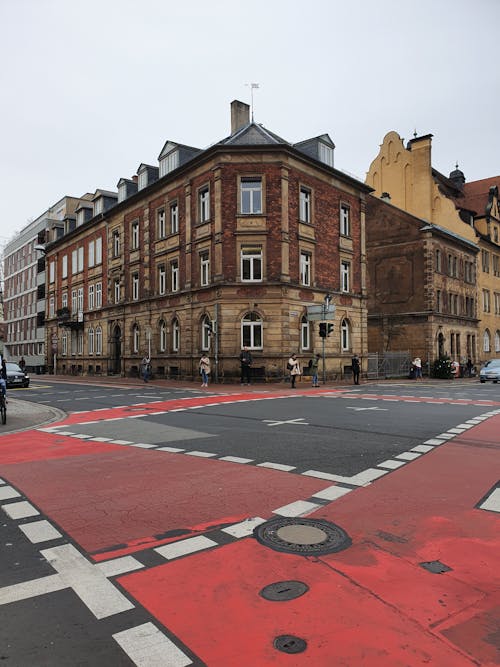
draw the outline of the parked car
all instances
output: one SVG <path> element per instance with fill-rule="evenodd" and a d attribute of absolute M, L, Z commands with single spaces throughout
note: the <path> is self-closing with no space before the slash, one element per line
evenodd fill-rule
<path fill-rule="evenodd" d="M 28 387 L 30 382 L 29 375 L 22 370 L 17 363 L 10 362 L 6 362 L 7 376 L 6 384 L 8 388 L 18 387 L 20 386 L 24 387 Z"/>
<path fill-rule="evenodd" d="M 480 373 L 480 382 L 484 384 L 487 380 L 491 380 L 493 383 L 497 383 L 500 379 L 500 359 L 491 359 L 481 368 Z"/>

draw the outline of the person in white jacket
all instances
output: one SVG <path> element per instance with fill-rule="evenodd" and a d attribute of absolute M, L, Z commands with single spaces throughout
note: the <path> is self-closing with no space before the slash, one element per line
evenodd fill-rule
<path fill-rule="evenodd" d="M 292 354 L 288 361 L 287 367 L 290 372 L 291 384 L 291 388 L 295 388 L 296 377 L 301 375 L 301 370 L 299 362 L 295 354 Z"/>

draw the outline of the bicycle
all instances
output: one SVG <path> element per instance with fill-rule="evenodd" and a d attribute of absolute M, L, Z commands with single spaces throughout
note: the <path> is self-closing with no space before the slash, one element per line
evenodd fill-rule
<path fill-rule="evenodd" d="M 0 395 L 0 414 L 2 426 L 6 424 L 7 413 L 6 406 L 6 401 L 5 397 L 1 392 Z"/>

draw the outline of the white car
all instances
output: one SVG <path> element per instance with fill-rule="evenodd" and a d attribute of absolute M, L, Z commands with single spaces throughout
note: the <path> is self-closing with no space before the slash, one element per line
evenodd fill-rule
<path fill-rule="evenodd" d="M 497 383 L 500 379 L 500 359 L 491 359 L 481 368 L 480 373 L 480 382 L 484 384 L 487 380 L 491 380 L 493 383 Z"/>

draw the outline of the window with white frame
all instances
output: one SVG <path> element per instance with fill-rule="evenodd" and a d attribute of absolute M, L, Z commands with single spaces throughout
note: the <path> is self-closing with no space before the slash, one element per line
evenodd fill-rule
<path fill-rule="evenodd" d="M 157 233 L 159 239 L 165 238 L 166 234 L 166 229 L 165 210 L 162 208 L 157 211 Z"/>
<path fill-rule="evenodd" d="M 132 276 L 132 300 L 138 300 L 139 298 L 139 274 L 135 272 Z"/>
<path fill-rule="evenodd" d="M 500 352 L 500 331 L 497 330 L 495 333 L 495 352 Z"/>
<path fill-rule="evenodd" d="M 263 345 L 263 323 L 258 313 L 254 312 L 250 312 L 244 316 L 241 322 L 241 347 L 247 347 L 250 349 L 262 349 Z"/>
<path fill-rule="evenodd" d="M 488 290 L 484 290 L 483 288 L 483 312 L 487 313 L 490 312 L 490 291 Z"/>
<path fill-rule="evenodd" d="M 88 264 L 89 268 L 94 267 L 95 263 L 95 242 L 96 241 L 92 240 L 88 242 Z"/>
<path fill-rule="evenodd" d="M 95 332 L 95 351 L 97 355 L 101 355 L 102 353 L 102 330 L 101 326 L 97 326 Z"/>
<path fill-rule="evenodd" d="M 136 251 L 139 247 L 139 223 L 138 221 L 134 221 L 131 226 L 131 249 Z"/>
<path fill-rule="evenodd" d="M 242 177 L 240 183 L 240 210 L 242 214 L 262 214 L 262 179 L 259 177 Z"/>
<path fill-rule="evenodd" d="M 82 330 L 77 331 L 77 354 L 82 356 L 83 352 L 84 335 Z"/>
<path fill-rule="evenodd" d="M 210 218 L 210 194 L 209 187 L 205 186 L 199 190 L 198 194 L 199 214 L 199 222 L 202 223 L 208 221 Z"/>
<path fill-rule="evenodd" d="M 332 147 L 320 142 L 319 145 L 319 160 L 329 166 L 334 167 L 334 152 Z"/>
<path fill-rule="evenodd" d="M 308 321 L 306 316 L 301 317 L 301 349 L 304 351 L 310 350 L 311 345 L 310 332 L 310 324 Z"/>
<path fill-rule="evenodd" d="M 88 346 L 88 351 L 89 355 L 94 353 L 95 349 L 94 344 L 94 330 L 91 326 L 88 330 L 88 338 L 87 342 Z"/>
<path fill-rule="evenodd" d="M 488 329 L 487 328 L 484 332 L 483 337 L 483 351 L 486 352 L 490 352 L 490 334 Z"/>
<path fill-rule="evenodd" d="M 175 169 L 179 166 L 179 150 L 173 150 L 169 154 L 162 158 L 159 164 L 159 176 L 161 177 L 169 173 Z"/>
<path fill-rule="evenodd" d="M 121 298 L 121 289 L 120 280 L 115 278 L 114 283 L 114 303 L 117 304 L 120 302 Z"/>
<path fill-rule="evenodd" d="M 112 235 L 113 243 L 113 257 L 119 257 L 120 253 L 120 234 L 118 229 L 114 230 Z"/>
<path fill-rule="evenodd" d="M 341 262 L 341 292 L 350 292 L 350 262 L 343 260 Z"/>
<path fill-rule="evenodd" d="M 97 237 L 95 241 L 95 264 L 99 266 L 102 262 L 102 237 Z"/>
<path fill-rule="evenodd" d="M 95 307 L 98 309 L 102 307 L 102 282 L 97 282 L 95 285 Z"/>
<path fill-rule="evenodd" d="M 302 187 L 300 188 L 299 205 L 299 217 L 302 222 L 309 223 L 311 222 L 311 192 L 308 188 Z"/>
<path fill-rule="evenodd" d="M 262 247 L 241 247 L 241 277 L 242 281 L 262 281 Z"/>
<path fill-rule="evenodd" d="M 62 278 L 64 279 L 68 277 L 68 257 L 67 255 L 63 255 L 62 260 L 62 266 L 61 270 Z"/>
<path fill-rule="evenodd" d="M 82 246 L 78 248 L 78 273 L 83 272 L 84 268 L 84 250 L 83 246 Z"/>
<path fill-rule="evenodd" d="M 62 308 L 67 308 L 68 306 L 68 295 L 67 291 L 62 292 L 61 303 Z"/>
<path fill-rule="evenodd" d="M 145 169 L 138 174 L 138 190 L 141 190 L 147 186 L 148 182 L 148 174 L 146 169 Z"/>
<path fill-rule="evenodd" d="M 103 212 L 103 199 L 104 198 L 100 197 L 94 201 L 94 215 L 97 215 Z"/>
<path fill-rule="evenodd" d="M 55 261 L 51 261 L 49 264 L 49 281 L 50 283 L 54 283 L 55 281 Z"/>
<path fill-rule="evenodd" d="M 436 272 L 441 272 L 442 270 L 442 254 L 440 249 L 436 249 L 435 254 L 435 268 Z"/>
<path fill-rule="evenodd" d="M 159 324 L 159 350 L 160 352 L 164 352 L 166 351 L 167 341 L 167 334 L 166 325 L 165 323 L 162 319 Z"/>
<path fill-rule="evenodd" d="M 72 275 L 74 275 L 78 273 L 78 252 L 75 248 L 73 251 L 72 249 L 72 265 L 71 267 L 72 271 Z"/>
<path fill-rule="evenodd" d="M 180 345 L 180 329 L 179 322 L 176 317 L 172 322 L 172 352 L 178 352 Z"/>
<path fill-rule="evenodd" d="M 209 250 L 205 250 L 200 253 L 200 286 L 207 286 L 209 283 L 210 273 L 209 254 Z"/>
<path fill-rule="evenodd" d="M 95 307 L 95 286 L 91 283 L 88 287 L 88 309 L 92 311 Z"/>
<path fill-rule="evenodd" d="M 140 340 L 140 333 L 139 328 L 137 324 L 133 324 L 132 335 L 132 349 L 133 353 L 137 353 L 139 352 Z"/>
<path fill-rule="evenodd" d="M 300 281 L 302 285 L 306 286 L 310 286 L 311 282 L 311 255 L 307 252 L 301 251 L 300 256 Z"/>
<path fill-rule="evenodd" d="M 350 213 L 350 208 L 346 205 L 340 205 L 340 231 L 341 235 L 346 236 L 351 236 Z"/>
<path fill-rule="evenodd" d="M 171 273 L 171 292 L 175 292 L 179 290 L 179 267 L 178 260 L 176 259 L 171 261 L 170 265 Z"/>
<path fill-rule="evenodd" d="M 170 234 L 177 234 L 179 231 L 179 211 L 177 202 L 172 202 L 169 207 L 170 215 Z"/>
<path fill-rule="evenodd" d="M 79 287 L 77 291 L 77 308 L 78 312 L 79 312 L 83 311 L 84 299 L 84 289 L 83 287 Z"/>
<path fill-rule="evenodd" d="M 341 336 L 341 351 L 348 351 L 350 348 L 350 326 L 348 320 L 344 319 L 341 324 L 340 330 Z"/>
<path fill-rule="evenodd" d="M 77 291 L 76 289 L 73 289 L 71 293 L 71 309 L 73 314 L 75 314 L 76 313 L 78 308 Z"/>
<path fill-rule="evenodd" d="M 55 313 L 55 300 L 54 296 L 50 296 L 49 301 L 49 317 L 54 317 Z"/>
<path fill-rule="evenodd" d="M 207 351 L 210 349 L 211 333 L 211 325 L 210 320 L 208 316 L 203 316 L 201 324 L 201 348 L 203 351 Z"/>
<path fill-rule="evenodd" d="M 65 331 L 62 336 L 61 343 L 61 352 L 63 356 L 67 356 L 68 346 L 68 339 L 67 334 Z"/>
<path fill-rule="evenodd" d="M 158 268 L 158 291 L 160 295 L 164 295 L 166 292 L 166 270 L 164 265 L 160 265 Z"/>

